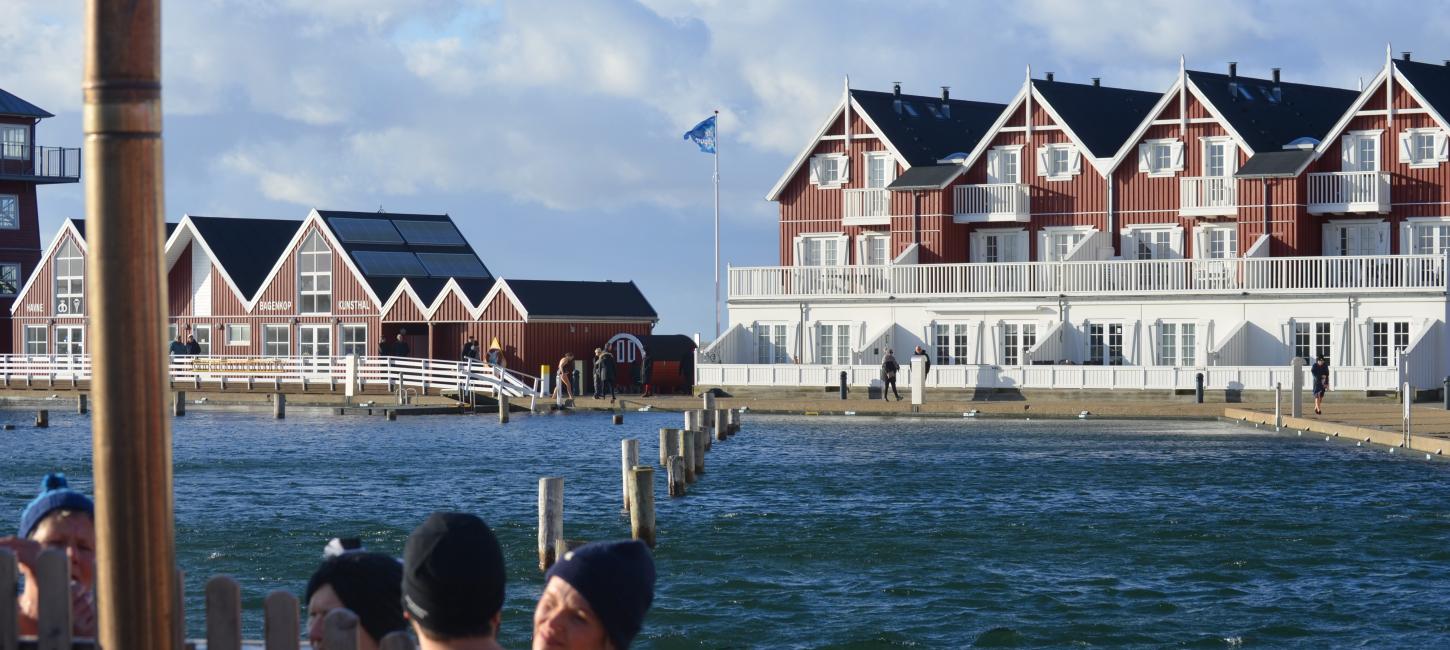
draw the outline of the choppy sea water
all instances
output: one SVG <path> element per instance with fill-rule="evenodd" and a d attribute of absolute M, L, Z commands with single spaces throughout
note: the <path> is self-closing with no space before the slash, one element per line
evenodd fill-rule
<path fill-rule="evenodd" d="M 683 500 L 663 496 L 663 472 L 657 479 L 659 589 L 638 648 L 1108 647 L 1450 647 L 1450 464 L 1406 459 L 1374 449 L 1259 433 L 1218 423 L 1077 421 L 921 420 L 747 416 L 746 431 L 710 452 L 705 476 Z M 263 414 L 194 410 L 175 425 L 175 490 L 179 563 L 186 572 L 191 635 L 201 635 L 202 585 L 208 576 L 230 573 L 242 582 L 247 636 L 260 638 L 262 598 L 275 588 L 301 593 L 328 537 L 360 535 L 371 549 L 399 554 L 408 531 L 433 509 L 457 509 L 481 514 L 500 536 L 511 572 L 501 634 L 505 647 L 528 647 L 532 606 L 542 586 L 536 556 L 537 478 L 565 476 L 565 534 L 572 539 L 627 537 L 628 521 L 620 512 L 619 439 L 638 436 L 643 460 L 657 459 L 658 427 L 678 425 L 679 414 L 628 413 L 625 426 L 610 426 L 608 414 L 520 417 L 502 427 L 491 417 L 347 418 L 295 410 L 280 423 Z M 0 516 L 13 523 L 44 472 L 62 468 L 84 489 L 91 488 L 88 420 L 54 412 L 48 431 L 28 427 L 29 412 L 0 412 L 20 429 L 0 433 Z"/>

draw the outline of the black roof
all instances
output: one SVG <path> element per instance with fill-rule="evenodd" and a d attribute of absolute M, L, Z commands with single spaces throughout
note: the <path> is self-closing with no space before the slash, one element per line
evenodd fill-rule
<path fill-rule="evenodd" d="M 73 225 L 83 240 L 86 235 L 85 225 L 86 219 L 78 219 L 72 218 L 68 219 Z M 165 237 L 168 239 L 179 224 L 170 222 L 164 223 Z"/>
<path fill-rule="evenodd" d="M 643 345 L 646 353 L 651 358 L 657 360 L 683 360 L 691 357 L 697 346 L 692 337 L 681 334 L 672 334 L 668 335 L 642 335 L 638 337 Z"/>
<path fill-rule="evenodd" d="M 933 164 L 955 153 L 968 154 L 1006 108 L 1004 104 L 952 99 L 944 101 L 939 97 L 901 94 L 901 110 L 896 107 L 897 96 L 892 93 L 852 89 L 851 96 L 891 144 L 912 166 Z M 949 110 L 942 111 L 943 103 Z"/>
<path fill-rule="evenodd" d="M 962 166 L 957 164 L 943 164 L 941 165 L 927 165 L 915 166 L 907 170 L 888 185 L 888 189 L 894 190 L 942 189 L 962 171 Z"/>
<path fill-rule="evenodd" d="M 1032 80 L 1033 87 L 1051 107 L 1095 158 L 1108 158 L 1113 156 L 1161 98 L 1162 93 L 1056 81 Z"/>
<path fill-rule="evenodd" d="M 648 301 L 633 282 L 533 280 L 504 280 L 530 317 L 629 318 L 654 320 L 659 317 Z"/>
<path fill-rule="evenodd" d="M 339 230 L 335 220 L 348 219 L 387 222 L 424 222 L 447 223 L 456 226 L 448 215 L 318 210 L 318 213 L 337 237 L 344 251 L 350 258 L 378 297 L 384 300 L 393 293 L 404 278 L 425 303 L 430 304 L 438 295 L 449 278 L 424 274 L 384 275 L 370 273 L 367 265 L 358 261 L 358 252 L 440 253 L 469 255 L 480 262 L 483 278 L 456 278 L 464 291 L 475 303 L 482 299 L 494 282 L 494 277 L 460 232 L 455 243 L 429 243 L 407 242 L 392 225 L 381 226 L 396 237 L 397 241 L 393 243 L 363 242 L 351 240 Z"/>
<path fill-rule="evenodd" d="M 1316 150 L 1312 149 L 1274 150 L 1258 152 L 1249 158 L 1234 176 L 1238 178 L 1289 178 L 1297 176 L 1313 159 Z"/>
<path fill-rule="evenodd" d="M 1257 153 L 1279 150 L 1285 145 L 1301 138 L 1322 139 L 1361 93 L 1353 90 L 1316 85 L 1280 82 L 1276 89 L 1272 80 L 1197 71 L 1185 71 L 1187 75 L 1202 94 L 1230 124 L 1247 145 Z"/>
<path fill-rule="evenodd" d="M 37 118 L 51 118 L 52 114 L 25 100 L 0 88 L 0 115 Z"/>
<path fill-rule="evenodd" d="M 1442 117 L 1450 114 L 1450 66 L 1432 64 L 1414 61 L 1395 60 L 1394 65 L 1424 98 Z"/>
<path fill-rule="evenodd" d="M 189 215 L 192 224 L 215 256 L 215 262 L 225 270 L 245 299 L 253 298 L 301 226 L 301 222 L 295 220 L 212 217 Z"/>

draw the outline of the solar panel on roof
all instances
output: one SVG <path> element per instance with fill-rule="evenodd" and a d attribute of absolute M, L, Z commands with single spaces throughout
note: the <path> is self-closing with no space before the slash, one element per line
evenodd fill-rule
<path fill-rule="evenodd" d="M 475 255 L 452 253 L 418 253 L 417 257 L 426 268 L 430 276 L 442 278 L 450 277 L 461 278 L 484 278 L 489 276 L 481 261 Z"/>
<path fill-rule="evenodd" d="M 445 221 L 421 221 L 393 220 L 393 224 L 409 244 L 424 245 L 464 245 L 465 241 L 453 224 Z"/>
<path fill-rule="evenodd" d="M 382 219 L 342 218 L 332 218 L 327 221 L 341 241 L 351 243 L 403 244 L 403 238 L 388 220 Z"/>
<path fill-rule="evenodd" d="M 424 276 L 428 274 L 419 260 L 413 253 L 405 252 L 377 251 L 356 251 L 354 257 L 363 273 L 372 276 Z"/>

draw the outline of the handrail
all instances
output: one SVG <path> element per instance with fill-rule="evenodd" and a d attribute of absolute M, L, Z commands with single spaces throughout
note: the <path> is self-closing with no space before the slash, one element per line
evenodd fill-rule
<path fill-rule="evenodd" d="M 79 179 L 81 170 L 81 150 L 77 148 L 54 147 L 11 143 L 0 143 L 0 175 L 16 175 L 51 178 Z"/>

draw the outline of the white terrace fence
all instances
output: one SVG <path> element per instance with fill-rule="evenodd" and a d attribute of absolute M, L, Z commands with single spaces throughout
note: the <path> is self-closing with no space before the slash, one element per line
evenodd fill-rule
<path fill-rule="evenodd" d="M 214 388 L 221 390 L 300 389 L 304 391 L 321 387 L 346 393 L 350 381 L 355 393 L 410 390 L 417 393 L 457 391 L 461 394 L 477 393 L 489 396 L 535 397 L 543 393 L 542 381 L 534 376 L 485 364 L 396 357 L 283 357 L 177 356 L 170 359 L 170 381 L 175 387 Z M 78 387 L 91 380 L 90 355 L 50 356 L 0 355 L 0 385 L 6 388 L 41 387 Z"/>
<path fill-rule="evenodd" d="M 1278 382 L 1287 390 L 1292 387 L 1292 369 L 1288 366 L 1218 366 L 1196 367 L 1069 365 L 1043 365 L 1007 367 L 988 365 L 934 365 L 928 373 L 925 384 L 927 388 L 998 389 L 1081 389 L 1174 390 L 1195 388 L 1196 374 L 1204 373 L 1206 389 L 1215 390 L 1272 390 Z M 860 388 L 880 384 L 880 365 L 700 364 L 697 368 L 697 385 L 704 386 L 772 387 L 838 387 L 841 372 L 846 372 L 848 385 Z M 1331 386 L 1336 390 L 1396 390 L 1402 378 L 1397 367 L 1331 366 Z M 911 385 L 911 368 L 904 358 L 897 383 L 903 387 Z M 1310 386 L 1307 366 L 1304 370 L 1304 386 Z"/>
<path fill-rule="evenodd" d="M 730 300 L 811 297 L 830 297 L 1059 295 L 1229 293 L 1311 294 L 1329 291 L 1398 292 L 1446 291 L 1446 255 L 1389 255 L 1383 256 L 1303 257 L 1212 259 L 1114 260 L 1105 261 L 940 264 L 923 265 L 742 267 L 728 269 Z"/>

